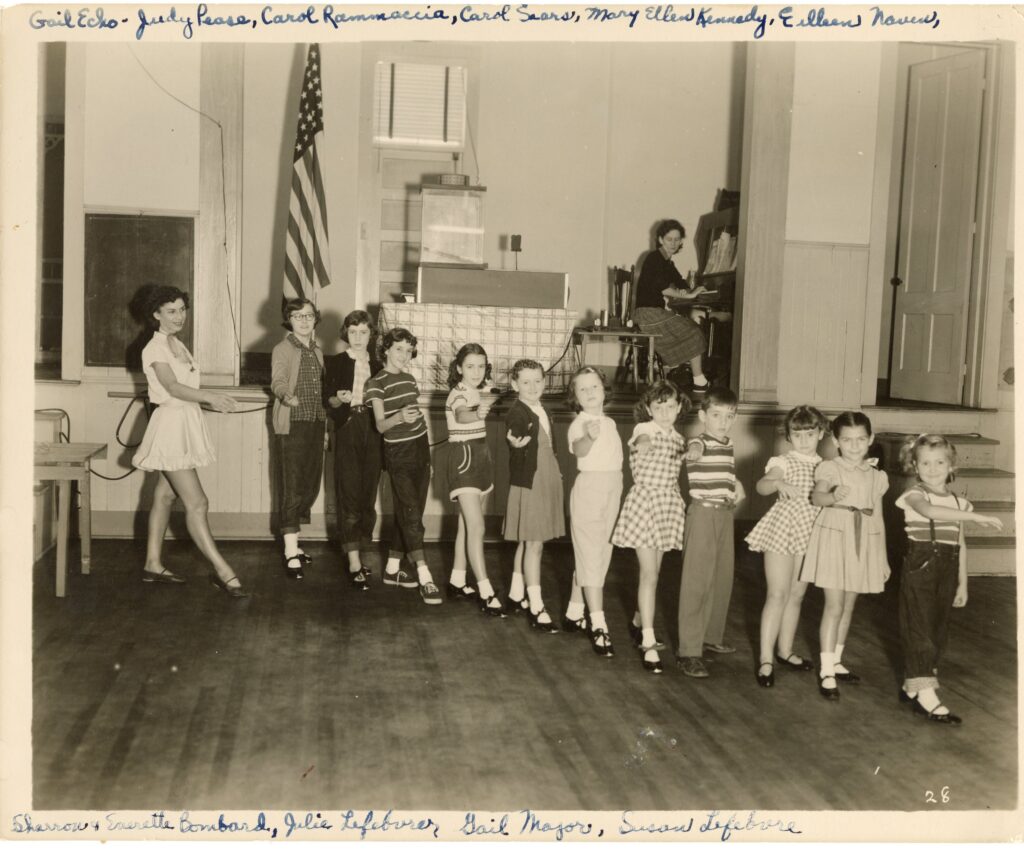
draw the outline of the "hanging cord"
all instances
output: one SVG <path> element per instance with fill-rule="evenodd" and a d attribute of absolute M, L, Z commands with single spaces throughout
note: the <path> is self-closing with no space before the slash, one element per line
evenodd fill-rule
<path fill-rule="evenodd" d="M 182 100 L 162 86 L 141 61 L 129 44 L 128 50 L 140 67 L 158 89 L 184 107 L 213 123 L 218 128 L 220 155 L 222 213 L 223 231 L 222 248 L 224 256 L 224 282 L 236 349 L 240 360 L 242 354 L 228 273 L 227 225 L 226 216 L 226 185 L 224 139 L 224 132 L 222 124 L 214 118 Z"/>

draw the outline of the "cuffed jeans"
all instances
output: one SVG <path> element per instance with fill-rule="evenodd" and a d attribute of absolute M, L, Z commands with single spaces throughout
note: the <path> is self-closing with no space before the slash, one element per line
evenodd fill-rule
<path fill-rule="evenodd" d="M 413 563 L 425 560 L 423 548 L 424 527 L 422 519 L 427 499 L 431 470 L 431 463 L 428 439 L 425 434 L 415 439 L 396 443 L 384 443 L 385 463 L 391 482 L 394 505 L 394 515 L 397 534 L 407 555 Z M 389 556 L 394 558 L 402 556 L 393 540 Z"/>
<path fill-rule="evenodd" d="M 949 619 L 959 580 L 959 546 L 930 542 L 909 541 L 901 577 L 899 603 L 900 633 L 904 662 L 905 689 L 911 693 L 938 687 L 937 671 L 938 662 L 947 640 Z"/>
<path fill-rule="evenodd" d="M 375 507 L 382 466 L 382 453 L 381 438 L 374 425 L 372 415 L 367 407 L 355 408 L 344 425 L 335 432 L 334 461 L 334 474 L 339 530 L 343 551 L 369 550 L 372 545 L 372 536 L 377 516 Z"/>
<path fill-rule="evenodd" d="M 280 460 L 281 492 L 279 511 L 279 529 L 282 534 L 299 532 L 300 522 L 308 522 L 311 508 L 320 491 L 323 463 L 325 421 L 292 421 L 290 423 L 290 433 L 277 436 Z"/>

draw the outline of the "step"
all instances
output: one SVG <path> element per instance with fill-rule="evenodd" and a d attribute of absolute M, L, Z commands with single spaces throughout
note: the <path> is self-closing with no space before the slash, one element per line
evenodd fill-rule
<path fill-rule="evenodd" d="M 956 472 L 955 479 L 949 486 L 950 490 L 974 503 L 980 501 L 995 501 L 1012 504 L 1015 498 L 1015 474 L 1004 470 L 989 468 L 961 468 Z M 889 471 L 890 491 L 897 496 L 912 485 L 914 477 Z"/>
<path fill-rule="evenodd" d="M 1000 530 L 986 527 L 972 523 L 965 525 L 968 535 L 972 537 L 984 537 L 988 538 L 1011 537 L 1015 536 L 1015 503 L 1004 501 L 987 501 L 982 500 L 972 502 L 975 512 L 997 516 L 1002 522 L 1004 527 Z"/>
<path fill-rule="evenodd" d="M 895 432 L 916 433 L 929 432 L 950 434 L 978 432 L 982 430 L 981 423 L 985 411 L 974 409 L 910 409 L 899 407 L 887 407 L 869 406 L 862 409 L 870 419 L 875 432 Z"/>
<path fill-rule="evenodd" d="M 968 554 L 968 575 L 1016 575 L 1016 551 L 1015 538 L 1001 537 L 996 538 L 988 537 L 978 537 L 971 535 L 966 538 Z"/>
<path fill-rule="evenodd" d="M 983 468 L 994 468 L 996 450 L 1000 444 L 998 440 L 967 433 L 943 434 L 956 447 L 958 465 L 962 467 Z M 908 435 L 918 435 L 904 432 L 884 431 L 876 433 L 875 441 L 883 446 L 885 453 L 885 468 L 896 470 L 899 459 L 900 448 Z"/>

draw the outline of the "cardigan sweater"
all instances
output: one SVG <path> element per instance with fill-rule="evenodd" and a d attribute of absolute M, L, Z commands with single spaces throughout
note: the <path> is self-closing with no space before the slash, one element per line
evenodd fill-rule
<path fill-rule="evenodd" d="M 509 444 L 510 485 L 531 489 L 537 467 L 538 447 L 538 437 L 542 427 L 539 417 L 524 403 L 517 399 L 510 408 L 505 418 L 506 429 L 513 437 L 530 436 L 530 440 L 523 448 L 515 448 Z M 552 430 L 551 441 L 553 451 L 555 446 L 552 421 Z"/>
<path fill-rule="evenodd" d="M 287 435 L 290 431 L 291 408 L 283 403 L 283 399 L 295 393 L 301 359 L 301 351 L 286 337 L 274 347 L 272 354 L 272 368 L 271 391 L 274 396 L 272 419 L 275 435 Z M 323 355 L 318 345 L 313 344 L 313 350 L 322 370 L 324 362 Z"/>
<path fill-rule="evenodd" d="M 329 406 L 328 400 L 341 390 L 351 391 L 353 387 L 355 368 L 355 360 L 344 350 L 343 352 L 325 358 L 325 372 L 323 382 L 323 402 L 329 416 L 333 421 L 335 431 L 344 426 L 351 414 L 351 405 L 345 402 L 338 407 Z M 373 377 L 383 368 L 383 364 L 370 352 L 369 359 L 369 376 Z"/>

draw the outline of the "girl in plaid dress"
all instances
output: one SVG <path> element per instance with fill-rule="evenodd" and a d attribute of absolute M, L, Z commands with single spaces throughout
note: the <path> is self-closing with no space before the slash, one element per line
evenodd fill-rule
<path fill-rule="evenodd" d="M 774 683 L 774 656 L 784 668 L 806 671 L 813 669 L 813 664 L 793 652 L 792 645 L 798 623 L 801 605 L 807 584 L 797 578 L 815 518 L 820 508 L 810 503 L 810 494 L 814 486 L 814 470 L 821 461 L 817 447 L 827 428 L 827 420 L 814 406 L 800 406 L 789 411 L 785 418 L 785 433 L 794 450 L 768 460 L 764 475 L 755 486 L 760 495 L 779 494 L 779 498 L 745 539 L 751 550 L 764 553 L 767 594 L 762 612 L 760 634 L 760 664 L 756 676 L 760 687 L 771 687 Z"/>
<path fill-rule="evenodd" d="M 642 653 L 643 668 L 659 675 L 663 670 L 658 651 L 667 647 L 654 636 L 655 596 L 663 552 L 683 549 L 685 509 L 678 482 L 687 444 L 675 428 L 677 418 L 691 408 L 688 400 L 670 381 L 659 381 L 649 388 L 634 408 L 634 417 L 638 422 L 629 441 L 630 462 L 633 484 L 626 497 L 612 536 L 612 545 L 635 549 L 639 565 L 637 609 L 630 630 Z"/>

